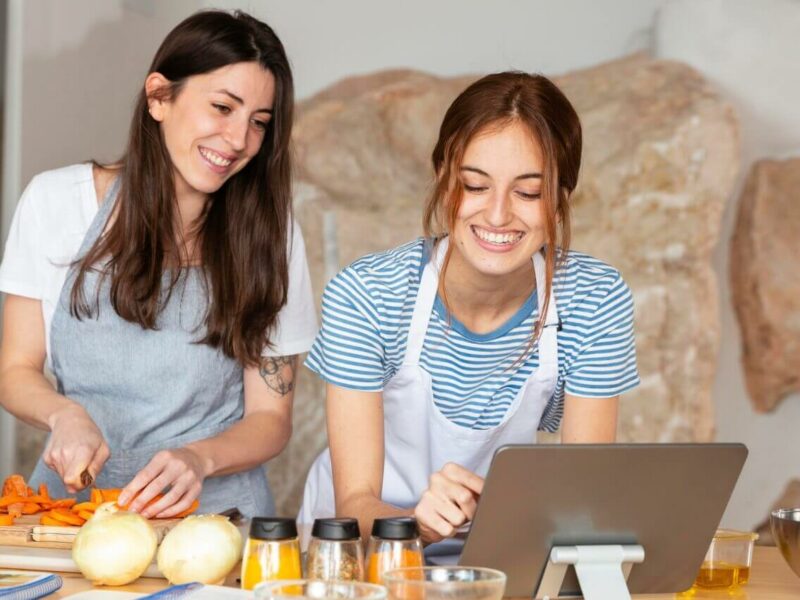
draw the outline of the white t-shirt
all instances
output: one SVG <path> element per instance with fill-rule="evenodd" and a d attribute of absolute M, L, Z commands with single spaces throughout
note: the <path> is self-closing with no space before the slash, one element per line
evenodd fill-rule
<path fill-rule="evenodd" d="M 91 163 L 84 163 L 41 173 L 33 178 L 24 192 L 16 209 L 0 266 L 0 292 L 41 300 L 45 328 L 48 362 L 50 355 L 50 326 L 70 264 L 76 258 L 83 240 L 98 209 L 97 199 Z M 264 349 L 264 356 L 285 356 L 303 353 L 310 349 L 317 331 L 316 314 L 302 233 L 297 223 L 293 221 L 292 237 L 289 241 L 289 285 L 287 302 L 278 315 L 277 326 L 271 338 L 274 346 Z"/>

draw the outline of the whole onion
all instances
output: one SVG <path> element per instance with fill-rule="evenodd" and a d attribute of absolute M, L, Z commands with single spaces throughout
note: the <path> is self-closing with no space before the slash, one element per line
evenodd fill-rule
<path fill-rule="evenodd" d="M 72 548 L 72 557 L 83 575 L 97 585 L 124 585 L 135 580 L 143 574 L 153 559 L 157 546 L 157 536 L 150 524 L 139 514 L 115 509 L 115 503 L 110 502 L 98 507 L 95 515 L 82 526 L 75 539 Z"/>
<path fill-rule="evenodd" d="M 159 548 L 157 558 L 158 569 L 173 585 L 195 581 L 208 584 L 221 582 L 237 563 L 241 557 L 242 547 L 242 537 L 238 529 L 225 517 L 218 515 L 188 516 L 166 535 Z"/>

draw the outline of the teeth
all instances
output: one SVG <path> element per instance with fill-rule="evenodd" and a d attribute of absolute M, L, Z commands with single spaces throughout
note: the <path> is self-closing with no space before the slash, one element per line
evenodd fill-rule
<path fill-rule="evenodd" d="M 473 230 L 478 237 L 483 240 L 495 244 L 508 244 L 516 242 L 522 237 L 523 233 L 510 233 L 498 234 L 491 232 L 485 231 L 477 227 L 473 227 Z"/>
<path fill-rule="evenodd" d="M 199 151 L 205 158 L 214 164 L 218 166 L 224 167 L 229 166 L 232 162 L 232 160 L 226 159 L 214 152 L 208 149 L 203 148 Z"/>

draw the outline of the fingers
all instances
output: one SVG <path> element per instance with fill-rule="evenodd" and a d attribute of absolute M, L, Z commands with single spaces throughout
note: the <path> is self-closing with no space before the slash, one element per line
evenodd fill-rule
<path fill-rule="evenodd" d="M 415 514 L 420 524 L 425 541 L 432 542 L 452 536 L 456 533 L 457 528 L 473 518 L 477 507 L 477 501 L 483 486 L 483 479 L 463 467 L 449 462 L 442 469 L 431 476 L 428 489 L 423 494 L 415 510 Z"/>
<path fill-rule="evenodd" d="M 147 518 L 165 518 L 173 516 L 189 508 L 194 500 L 201 494 L 203 477 L 198 474 L 197 466 L 191 462 L 192 454 L 184 449 L 178 449 L 159 452 L 153 458 L 131 481 L 121 492 L 118 503 L 123 506 L 130 504 L 129 510 L 140 513 Z M 165 489 L 169 491 L 160 496 Z"/>
<path fill-rule="evenodd" d="M 450 462 L 444 465 L 441 472 L 446 478 L 462 485 L 479 496 L 482 492 L 484 483 L 484 479 L 467 469 L 455 463 Z"/>
<path fill-rule="evenodd" d="M 158 452 L 144 468 L 137 473 L 120 494 L 118 501 L 119 506 L 127 506 L 130 511 L 139 512 L 159 493 L 169 484 L 167 475 L 162 475 L 168 459 L 163 452 Z M 158 487 L 160 481 L 162 484 Z"/>
<path fill-rule="evenodd" d="M 44 462 L 53 464 L 52 468 L 61 476 L 68 492 L 75 493 L 87 487 L 86 471 L 91 478 L 88 482 L 89 486 L 92 480 L 98 475 L 110 454 L 110 450 L 104 441 L 97 446 L 87 443 L 81 443 L 75 446 L 63 446 L 50 452 L 50 456 Z"/>

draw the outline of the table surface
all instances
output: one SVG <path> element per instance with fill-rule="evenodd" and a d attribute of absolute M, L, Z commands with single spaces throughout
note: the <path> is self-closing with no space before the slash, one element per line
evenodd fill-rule
<path fill-rule="evenodd" d="M 722 598 L 744 600 L 797 600 L 800 596 L 800 580 L 789 568 L 775 547 L 755 547 L 751 576 L 748 584 L 736 590 L 730 591 L 694 590 L 680 594 L 657 594 L 635 595 L 634 600 L 664 600 L 671 598 L 678 600 L 722 600 Z M 78 592 L 93 589 L 93 585 L 77 573 L 62 573 L 64 584 L 60 591 L 46 598 L 63 598 Z M 162 579 L 153 579 L 141 578 L 131 585 L 114 588 L 102 588 L 129 592 L 151 593 L 164 588 L 168 584 Z M 233 572 L 228 579 L 232 584 L 237 574 Z"/>

